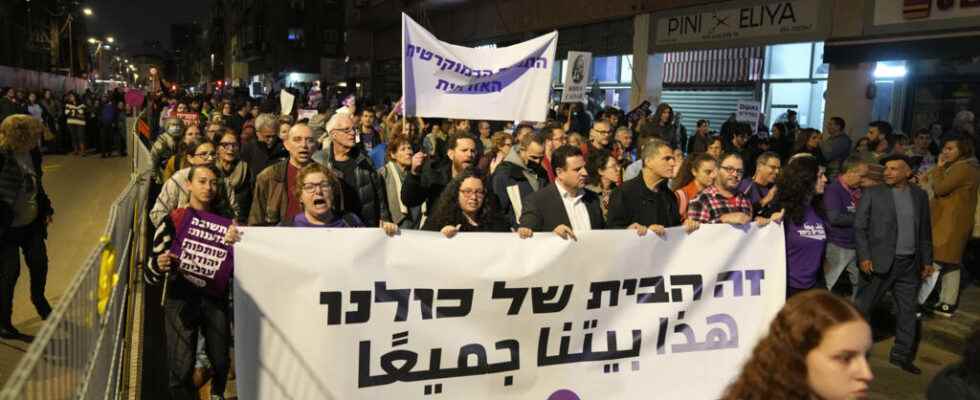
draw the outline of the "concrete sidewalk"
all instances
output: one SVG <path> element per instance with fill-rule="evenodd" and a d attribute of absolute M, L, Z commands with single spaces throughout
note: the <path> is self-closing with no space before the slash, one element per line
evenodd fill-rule
<path fill-rule="evenodd" d="M 959 361 L 966 344 L 966 339 L 972 330 L 980 321 L 980 287 L 972 285 L 961 293 L 960 307 L 952 319 L 939 316 L 925 317 L 922 322 L 921 339 L 915 364 L 924 371 L 920 376 L 907 373 L 888 363 L 889 353 L 894 343 L 894 337 L 876 343 L 871 352 L 870 362 L 875 378 L 871 386 L 870 399 L 902 400 L 907 399 L 926 399 L 926 390 L 933 377 L 945 366 Z M 880 327 L 887 330 L 894 327 Z"/>
<path fill-rule="evenodd" d="M 87 257 L 97 244 L 104 230 L 109 208 L 129 181 L 131 169 L 131 159 L 116 157 L 105 159 L 95 156 L 82 157 L 66 156 L 46 156 L 44 160 L 44 185 L 55 209 L 54 222 L 50 225 L 47 244 L 49 261 L 46 295 L 54 308 L 61 300 L 61 296 Z M 15 292 L 14 300 L 13 323 L 22 332 L 33 335 L 39 331 L 42 322 L 29 299 L 29 274 L 22 261 L 22 268 Z M 5 382 L 28 347 L 27 343 L 16 341 L 0 340 L 0 385 Z"/>

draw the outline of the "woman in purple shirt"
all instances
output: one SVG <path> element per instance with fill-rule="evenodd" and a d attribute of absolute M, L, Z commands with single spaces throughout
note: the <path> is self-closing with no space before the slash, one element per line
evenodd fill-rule
<path fill-rule="evenodd" d="M 783 210 L 787 267 L 787 297 L 817 286 L 826 244 L 826 215 L 823 205 L 822 196 L 827 180 L 824 174 L 824 168 L 820 166 L 816 158 L 811 156 L 799 156 L 790 161 L 777 178 L 776 185 L 779 189 L 774 200 L 775 208 Z"/>

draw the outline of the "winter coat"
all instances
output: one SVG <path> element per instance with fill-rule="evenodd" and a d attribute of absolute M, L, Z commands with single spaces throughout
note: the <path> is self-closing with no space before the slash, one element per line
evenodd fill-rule
<path fill-rule="evenodd" d="M 378 227 L 381 221 L 391 221 L 386 196 L 385 184 L 381 177 L 376 171 L 367 154 L 361 146 L 355 146 L 349 155 L 355 160 L 356 167 L 355 182 L 345 182 L 355 189 L 361 204 L 361 209 L 350 209 L 344 206 L 344 211 L 351 212 L 357 215 L 367 227 Z M 337 176 L 343 179 L 343 173 L 333 168 L 334 158 L 332 148 L 328 146 L 313 155 L 313 160 L 337 172 Z"/>
<path fill-rule="evenodd" d="M 151 166 L 154 170 L 154 176 L 157 183 L 162 184 L 167 181 L 164 177 L 164 169 L 169 159 L 177 153 L 177 148 L 180 141 L 180 133 L 174 135 L 165 131 L 157 137 L 150 149 Z"/>
<path fill-rule="evenodd" d="M 973 229 L 973 217 L 977 204 L 978 184 L 980 184 L 980 165 L 975 157 L 952 162 L 944 168 L 934 168 L 928 175 L 935 196 L 930 205 L 933 231 L 934 257 L 936 261 L 957 264 L 961 262 L 964 251 Z"/>
<path fill-rule="evenodd" d="M 287 180 L 288 160 L 280 160 L 260 172 L 256 178 L 248 220 L 248 225 L 257 226 L 276 226 L 282 223 L 291 223 L 290 216 L 286 216 L 288 205 Z"/>
<path fill-rule="evenodd" d="M 491 178 L 492 186 L 492 192 L 497 198 L 501 214 L 506 216 L 507 220 L 513 227 L 517 227 L 519 223 L 518 219 L 521 214 L 524 199 L 544 187 L 549 183 L 547 179 L 547 171 L 538 165 L 527 166 L 516 150 L 512 149 L 503 162 L 498 166 Z"/>
<path fill-rule="evenodd" d="M 18 194 L 23 188 L 25 181 L 24 176 L 25 172 L 15 158 L 14 154 L 8 151 L 0 153 L 0 238 L 9 227 L 15 218 L 13 204 Z M 38 218 L 45 218 L 53 215 L 54 211 L 50 199 L 46 193 L 43 183 L 42 155 L 36 146 L 31 152 L 31 160 L 34 168 L 37 181 L 37 193 L 36 197 Z M 46 225 L 43 234 L 47 238 Z"/>

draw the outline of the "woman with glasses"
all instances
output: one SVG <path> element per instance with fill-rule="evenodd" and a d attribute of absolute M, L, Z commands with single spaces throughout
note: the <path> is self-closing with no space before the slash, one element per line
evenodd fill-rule
<path fill-rule="evenodd" d="M 215 134 L 217 146 L 217 154 L 216 165 L 228 184 L 241 210 L 249 210 L 252 198 L 252 190 L 254 186 L 254 180 L 247 163 L 240 159 L 240 142 L 237 134 L 229 128 L 224 128 L 221 133 Z M 236 218 L 239 223 L 244 223 L 247 218 L 244 212 Z"/>
<path fill-rule="evenodd" d="M 422 230 L 441 232 L 446 238 L 452 238 L 459 232 L 510 232 L 509 225 L 495 210 L 492 202 L 485 201 L 487 193 L 482 177 L 476 174 L 473 169 L 467 169 L 449 182 L 447 186 L 440 196 L 434 211 L 424 224 Z"/>
<path fill-rule="evenodd" d="M 216 146 L 211 142 L 198 139 L 187 146 L 183 156 L 190 167 L 179 170 L 170 177 L 163 186 L 154 206 L 150 213 L 150 219 L 154 226 L 158 226 L 171 211 L 178 208 L 187 206 L 190 194 L 186 188 L 191 167 L 206 165 L 214 166 L 217 158 Z M 213 208 L 224 215 L 228 215 L 237 220 L 241 214 L 234 192 L 228 184 L 227 180 L 222 174 L 219 178 L 218 190 L 214 200 Z"/>

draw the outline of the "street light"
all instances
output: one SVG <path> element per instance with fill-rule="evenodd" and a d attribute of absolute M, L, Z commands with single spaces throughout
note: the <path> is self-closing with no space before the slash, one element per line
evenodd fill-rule
<path fill-rule="evenodd" d="M 92 16 L 93 14 L 92 8 L 86 7 L 82 9 L 84 16 Z"/>
<path fill-rule="evenodd" d="M 110 36 L 109 35 L 106 39 L 107 42 L 110 43 L 114 43 L 115 40 L 114 37 Z"/>
<path fill-rule="evenodd" d="M 95 44 L 99 42 L 97 39 L 91 37 L 89 38 L 88 39 L 88 43 L 93 44 Z"/>

